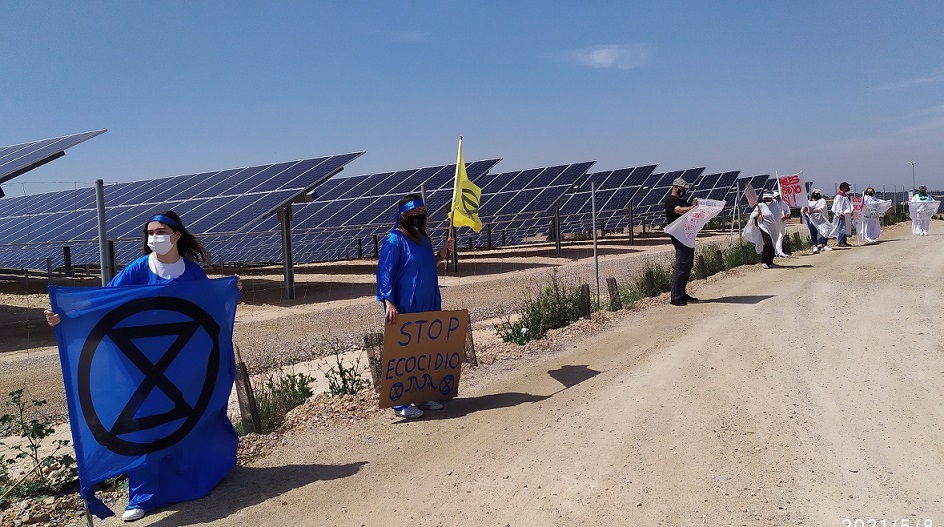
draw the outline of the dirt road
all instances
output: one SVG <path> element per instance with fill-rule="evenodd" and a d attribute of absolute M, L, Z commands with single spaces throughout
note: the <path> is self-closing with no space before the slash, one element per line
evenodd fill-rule
<path fill-rule="evenodd" d="M 876 519 L 882 525 L 944 525 L 944 344 L 938 335 L 944 334 L 944 242 L 941 234 L 915 239 L 905 224 L 886 231 L 880 244 L 787 259 L 783 269 L 744 268 L 691 289 L 703 301 L 682 308 L 664 305 L 637 312 L 620 312 L 592 336 L 562 341 L 561 349 L 522 361 L 499 363 L 477 370 L 444 410 L 407 423 L 387 413 L 329 431 L 297 430 L 286 438 L 286 445 L 248 467 L 239 467 L 207 498 L 150 514 L 138 525 L 292 525 L 495 525 L 499 526 L 630 525 L 855 525 L 855 519 Z M 115 518 L 100 525 L 121 525 Z"/>

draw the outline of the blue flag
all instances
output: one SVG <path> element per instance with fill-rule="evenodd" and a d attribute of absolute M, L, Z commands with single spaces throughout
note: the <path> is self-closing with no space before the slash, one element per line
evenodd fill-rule
<path fill-rule="evenodd" d="M 56 331 L 82 496 L 99 505 L 90 488 L 97 483 L 133 470 L 159 471 L 159 483 L 148 508 L 203 497 L 235 466 L 237 437 L 225 413 L 235 374 L 232 335 L 238 296 L 235 277 L 126 287 L 49 287 L 51 309 L 62 317 Z"/>

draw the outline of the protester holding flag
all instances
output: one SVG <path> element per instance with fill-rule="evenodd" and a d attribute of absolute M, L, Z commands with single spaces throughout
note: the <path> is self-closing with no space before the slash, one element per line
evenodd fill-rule
<path fill-rule="evenodd" d="M 776 228 L 776 217 L 779 213 L 779 206 L 775 212 L 773 208 L 773 193 L 766 191 L 762 194 L 762 198 L 753 211 L 743 231 L 744 238 L 754 243 L 757 253 L 761 255 L 761 262 L 766 270 L 776 266 L 773 261 L 775 255 L 773 234 Z"/>
<path fill-rule="evenodd" d="M 853 208 L 851 200 L 847 195 L 850 189 L 850 185 L 846 182 L 842 182 L 839 186 L 839 190 L 835 196 L 832 207 L 832 211 L 834 215 L 833 222 L 837 238 L 837 246 L 842 247 L 849 247 L 847 240 L 850 233 Z"/>
<path fill-rule="evenodd" d="M 385 238 L 381 247 L 376 275 L 377 283 L 377 300 L 384 305 L 386 323 L 395 325 L 399 313 L 411 313 L 441 310 L 441 299 L 438 281 L 437 263 L 450 257 L 453 250 L 453 239 L 447 239 L 440 251 L 434 254 L 432 243 L 428 234 L 428 214 L 422 198 L 415 194 L 408 194 L 399 201 L 397 212 L 394 216 L 395 226 Z M 393 406 L 394 414 L 408 419 L 422 417 L 423 411 L 415 405 Z M 442 409 L 442 403 L 431 401 L 420 406 L 428 410 Z"/>
<path fill-rule="evenodd" d="M 802 208 L 801 211 L 805 217 L 810 234 L 810 239 L 813 253 L 815 254 L 821 251 L 830 251 L 833 250 L 826 245 L 828 241 L 827 237 L 831 229 L 828 217 L 828 209 L 826 200 L 822 197 L 821 190 L 817 188 L 813 188 L 807 206 Z"/>
<path fill-rule="evenodd" d="M 190 442 L 186 447 L 145 455 L 144 463 L 128 472 L 129 502 L 121 518 L 125 521 L 133 521 L 143 517 L 146 511 L 180 501 L 203 497 L 224 478 L 235 465 L 238 438 L 226 414 L 224 405 L 216 416 L 204 422 L 203 430 L 194 428 L 190 433 L 205 440 L 195 444 Z M 184 226 L 179 216 L 173 210 L 152 215 L 144 227 L 145 242 L 144 249 L 145 255 L 130 263 L 108 283 L 106 287 L 149 285 L 156 285 L 209 279 L 197 261 L 208 261 L 208 255 L 202 244 Z M 55 326 L 61 322 L 61 316 L 51 310 L 45 310 L 48 324 Z M 237 276 L 236 287 L 242 289 L 241 281 Z"/>
<path fill-rule="evenodd" d="M 912 221 L 912 231 L 914 235 L 927 236 L 930 225 L 931 218 L 936 211 L 939 205 L 927 206 L 929 205 L 910 205 Z M 913 195 L 910 201 L 912 204 L 921 203 L 933 203 L 934 199 L 928 194 L 926 185 L 920 185 L 916 194 Z"/>
<path fill-rule="evenodd" d="M 689 302 L 695 302 L 699 300 L 687 294 L 686 289 L 694 262 L 694 247 L 690 247 L 674 236 L 670 235 L 675 251 L 675 262 L 671 284 L 671 293 L 670 304 L 677 306 L 685 306 Z M 670 193 L 664 200 L 666 221 L 670 224 L 687 212 L 695 208 L 698 204 L 697 197 L 690 202 L 685 200 L 683 195 L 693 186 L 682 178 L 678 178 L 673 181 Z"/>

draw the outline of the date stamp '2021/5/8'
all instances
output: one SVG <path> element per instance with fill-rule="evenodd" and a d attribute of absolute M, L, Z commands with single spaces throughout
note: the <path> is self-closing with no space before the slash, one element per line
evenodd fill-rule
<path fill-rule="evenodd" d="M 890 519 L 882 518 L 878 519 L 874 518 L 844 518 L 842 521 L 842 527 L 934 527 L 933 519 L 907 518 L 898 518 Z"/>

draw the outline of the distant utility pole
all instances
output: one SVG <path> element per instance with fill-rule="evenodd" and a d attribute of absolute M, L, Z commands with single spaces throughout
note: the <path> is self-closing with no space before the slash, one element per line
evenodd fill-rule
<path fill-rule="evenodd" d="M 913 160 L 909 161 L 909 162 L 912 167 L 913 183 L 913 190 L 916 190 L 915 171 L 915 166 L 916 162 Z"/>

